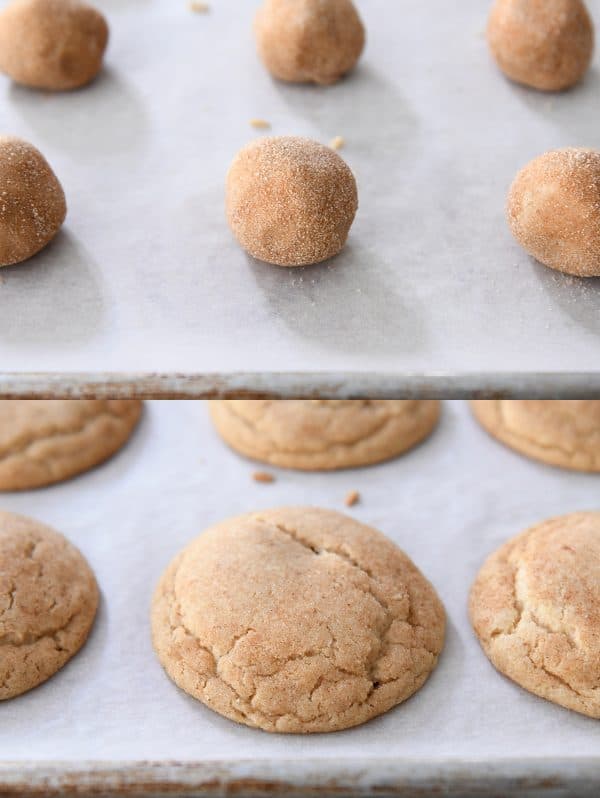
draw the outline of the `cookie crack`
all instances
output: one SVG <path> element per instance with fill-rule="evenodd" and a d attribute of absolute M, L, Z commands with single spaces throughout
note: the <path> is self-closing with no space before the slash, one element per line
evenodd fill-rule
<path fill-rule="evenodd" d="M 349 441 L 329 441 L 324 439 L 324 445 L 318 449 L 312 449 L 303 453 L 309 456 L 314 456 L 321 455 L 335 449 L 351 449 L 380 434 L 387 426 L 391 424 L 393 417 L 389 416 L 383 419 L 366 433 L 355 438 Z M 238 422 L 244 426 L 254 434 L 259 434 L 262 439 L 268 442 L 275 452 L 283 454 L 294 454 L 298 452 L 298 448 L 292 448 L 284 446 L 270 437 L 267 430 L 261 425 L 253 422 L 239 413 L 232 406 L 227 406 L 227 410 Z M 362 407 L 368 406 L 364 401 Z M 417 415 L 413 410 L 411 414 Z"/>
<path fill-rule="evenodd" d="M 40 443 L 53 440 L 57 440 L 74 437 L 85 433 L 94 423 L 103 418 L 109 418 L 119 422 L 123 422 L 123 416 L 106 410 L 93 415 L 87 418 L 83 423 L 64 432 L 55 431 L 41 436 L 30 435 L 22 442 L 17 445 L 5 449 L 0 452 L 0 463 L 15 457 L 29 458 L 31 447 Z M 36 459 L 36 463 L 41 463 L 50 470 L 48 465 L 45 461 Z"/>
<path fill-rule="evenodd" d="M 573 450 L 567 449 L 558 443 L 546 444 L 537 439 L 515 430 L 509 425 L 507 420 L 503 400 L 495 400 L 498 415 L 500 423 L 508 435 L 514 436 L 519 441 L 547 452 L 558 452 L 564 456 L 569 461 L 574 461 L 578 452 Z M 587 456 L 591 458 L 592 463 L 600 462 L 595 452 L 589 450 L 584 446 L 584 450 Z M 584 443 L 587 441 L 587 436 L 578 434 L 576 431 L 573 436 Z M 573 424 L 571 428 L 573 431 Z"/>
<path fill-rule="evenodd" d="M 19 648 L 33 645 L 45 639 L 49 639 L 54 641 L 56 650 L 61 651 L 63 650 L 58 639 L 59 635 L 68 631 L 81 613 L 79 610 L 70 615 L 68 619 L 62 626 L 55 629 L 46 629 L 36 634 L 29 633 L 16 638 L 14 634 L 8 634 L 0 635 L 0 648 L 8 647 Z"/>

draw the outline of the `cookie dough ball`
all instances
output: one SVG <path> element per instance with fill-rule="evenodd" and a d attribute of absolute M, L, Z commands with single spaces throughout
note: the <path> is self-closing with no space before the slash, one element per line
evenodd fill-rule
<path fill-rule="evenodd" d="M 220 435 L 233 449 L 252 459 L 277 466 L 310 471 L 333 470 L 367 465 L 390 459 L 405 452 L 426 438 L 436 426 L 440 413 L 440 405 L 438 401 L 417 400 L 215 400 L 210 403 L 211 416 Z"/>
<path fill-rule="evenodd" d="M 32 145 L 18 138 L 0 136 L 0 267 L 11 265 L 27 260 L 41 250 L 55 237 L 66 217 L 66 200 L 61 184 L 42 154 Z"/>
<path fill-rule="evenodd" d="M 501 70 L 512 80 L 545 91 L 557 91 L 567 89 L 580 81 L 590 65 L 594 47 L 594 31 L 592 21 L 582 0 L 496 0 L 490 16 L 487 33 L 490 49 Z"/>
<path fill-rule="evenodd" d="M 472 403 L 474 414 L 483 427 L 496 439 L 522 454 L 545 463 L 567 469 L 588 472 L 600 472 L 600 400 L 479 400 Z"/>
<path fill-rule="evenodd" d="M 258 12 L 255 21 L 255 31 L 260 58 L 274 77 L 284 81 L 302 83 L 333 84 L 353 68 L 362 54 L 365 42 L 365 30 L 352 0 L 266 0 Z"/>
<path fill-rule="evenodd" d="M 272 732 L 301 733 L 336 731 L 361 724 L 404 701 L 422 686 L 437 663 L 444 642 L 445 618 L 443 607 L 434 589 L 405 554 L 380 533 L 339 513 L 311 508 L 289 508 L 242 515 L 209 529 L 178 555 L 161 578 L 153 600 L 152 621 L 154 647 L 164 668 L 178 686 L 217 712 L 237 722 Z"/>
<path fill-rule="evenodd" d="M 0 70 L 18 83 L 35 88 L 51 90 L 71 90 L 89 83 L 100 71 L 109 33 L 106 21 L 102 14 L 92 7 L 78 0 L 13 0 L 0 15 Z"/>
<path fill-rule="evenodd" d="M 0 400 L 0 491 L 12 491 L 36 488 L 65 480 L 97 465 L 113 455 L 126 443 L 137 423 L 141 412 L 141 402 L 132 400 Z"/>
<path fill-rule="evenodd" d="M 50 678 L 76 654 L 86 641 L 94 620 L 98 603 L 98 591 L 93 573 L 80 552 L 60 534 L 33 520 L 4 512 L 0 512 L 0 700 L 10 699 L 35 687 Z"/>
<path fill-rule="evenodd" d="M 600 276 L 600 151 L 587 149 L 569 148 L 546 153 L 531 162 L 519 172 L 510 190 L 507 208 L 508 221 L 514 236 L 529 254 L 548 267 L 569 274 L 582 277 Z"/>
<path fill-rule="evenodd" d="M 344 246 L 358 207 L 357 185 L 352 172 L 340 156 L 331 149 L 309 139 L 298 137 L 269 137 L 254 141 L 240 151 L 234 160 L 227 177 L 226 208 L 229 224 L 240 245 L 255 258 L 276 265 L 291 267 L 319 263 L 337 255 Z"/>
<path fill-rule="evenodd" d="M 505 544 L 486 561 L 472 588 L 470 598 L 470 615 L 475 632 L 486 654 L 497 669 L 527 690 L 550 701 L 594 718 L 600 718 L 600 513 L 589 512 L 556 518 L 537 525 Z"/>

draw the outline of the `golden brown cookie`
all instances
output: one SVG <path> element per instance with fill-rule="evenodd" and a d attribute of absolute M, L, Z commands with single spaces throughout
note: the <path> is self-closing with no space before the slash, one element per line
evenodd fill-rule
<path fill-rule="evenodd" d="M 510 189 L 507 207 L 508 223 L 515 238 L 531 256 L 550 268 L 580 277 L 600 277 L 600 151 L 580 148 L 567 148 L 546 153 L 532 161 L 519 172 Z"/>
<path fill-rule="evenodd" d="M 425 439 L 437 424 L 440 413 L 440 402 L 425 400 L 215 400 L 210 402 L 211 415 L 218 432 L 228 445 L 238 452 L 252 459 L 273 465 L 302 470 L 334 470 L 368 465 L 396 457 Z"/>
<path fill-rule="evenodd" d="M 108 26 L 102 14 L 91 6 L 79 0 L 13 0 L 0 14 L 0 70 L 17 82 L 30 87 L 57 91 L 74 89 L 90 82 L 100 70 L 109 35 Z"/>
<path fill-rule="evenodd" d="M 493 437 L 524 455 L 554 466 L 580 471 L 600 472 L 600 400 L 478 400 L 472 402 L 473 411 L 478 421 Z"/>
<path fill-rule="evenodd" d="M 470 613 L 473 627 L 486 654 L 498 670 L 532 693 L 591 717 L 600 718 L 600 513 L 588 512 L 555 518 L 535 526 L 506 543 L 486 561 L 471 590 Z"/>
<path fill-rule="evenodd" d="M 76 654 L 86 641 L 94 620 L 98 603 L 98 590 L 94 576 L 87 562 L 76 548 L 60 534 L 34 520 L 0 511 L 0 700 L 13 698 L 35 687 L 50 678 Z"/>
<path fill-rule="evenodd" d="M 300 733 L 336 731 L 361 724 L 401 703 L 421 687 L 437 663 L 444 642 L 445 614 L 436 592 L 408 557 L 382 534 L 339 513 L 311 508 L 286 508 L 236 517 L 209 529 L 179 554 L 165 572 L 155 592 L 152 611 L 153 642 L 162 666 L 177 685 L 215 711 L 235 721 L 271 732 Z"/>
<path fill-rule="evenodd" d="M 55 237 L 66 217 L 66 200 L 61 184 L 44 157 L 33 145 L 14 137 L 0 136 L 0 267 L 19 263 L 31 257 L 41 250 Z"/>
<path fill-rule="evenodd" d="M 358 198 L 356 182 L 351 170 L 340 156 L 330 148 L 306 138 L 289 136 L 262 138 L 247 145 L 236 156 L 227 175 L 226 196 L 226 213 L 231 230 L 242 247 L 255 258 L 274 265 L 290 267 L 319 263 L 337 255 L 344 247 L 358 207 Z"/>
<path fill-rule="evenodd" d="M 511 79 L 519 83 L 544 91 L 560 91 L 571 87 L 581 80 L 590 66 L 594 48 L 594 26 L 583 0 L 495 0 L 489 19 L 487 34 L 490 49 L 501 70 Z"/>
<path fill-rule="evenodd" d="M 91 468 L 107 459 L 122 447 L 130 436 L 138 421 L 141 411 L 141 402 L 132 400 L 0 400 L 0 491 L 13 491 L 39 487 L 64 480 Z"/>
<path fill-rule="evenodd" d="M 264 64 L 273 76 L 284 81 L 328 85 L 336 82 L 353 68 L 361 56 L 365 42 L 365 29 L 356 8 L 351 0 L 265 0 L 255 17 L 255 31 L 259 55 Z"/>

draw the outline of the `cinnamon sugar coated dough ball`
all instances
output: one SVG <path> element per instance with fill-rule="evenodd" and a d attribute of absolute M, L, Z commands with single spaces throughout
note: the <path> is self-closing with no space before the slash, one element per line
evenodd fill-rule
<path fill-rule="evenodd" d="M 349 0 L 266 0 L 258 12 L 255 21 L 255 31 L 259 54 L 266 67 L 274 77 L 284 81 L 302 83 L 333 84 L 353 68 L 361 55 L 365 45 L 365 30 L 354 4 Z"/>
<path fill-rule="evenodd" d="M 86 641 L 95 619 L 99 596 L 95 578 L 87 562 L 78 550 L 60 534 L 34 520 L 5 512 L 0 512 L 0 701 L 13 698 L 37 686 L 51 677 L 77 653 Z"/>
<path fill-rule="evenodd" d="M 474 630 L 488 658 L 499 671 L 530 692 L 564 707 L 600 720 L 600 512 L 583 512 L 552 519 L 539 524 L 510 540 L 488 558 L 477 577 L 470 593 L 470 616 Z"/>
<path fill-rule="evenodd" d="M 177 555 L 159 582 L 152 605 L 153 642 L 158 658 L 172 680 L 184 691 L 231 720 L 270 732 L 291 733 L 332 732 L 361 724 L 391 709 L 418 691 L 436 666 L 444 642 L 445 612 L 435 590 L 413 563 L 394 543 L 377 531 L 337 512 L 298 507 L 263 511 L 232 518 L 209 529 Z"/>
<path fill-rule="evenodd" d="M 276 265 L 293 267 L 318 263 L 337 255 L 344 246 L 358 207 L 357 183 L 350 169 L 339 155 L 331 149 L 307 138 L 286 136 L 262 138 L 251 143 L 241 150 L 234 160 L 227 176 L 226 209 L 229 224 L 240 245 L 255 258 Z"/>
<path fill-rule="evenodd" d="M 591 18 L 582 0 L 496 0 L 489 19 L 487 34 L 490 49 L 501 70 L 512 80 L 545 91 L 556 91 L 568 89 L 582 79 L 591 63 L 594 47 L 594 30 Z"/>
<path fill-rule="evenodd" d="M 14 137 L 0 136 L 0 266 L 12 265 L 28 259 L 46 246 L 57 234 L 66 216 L 66 200 L 61 184 L 43 156 L 33 145 Z"/>
<path fill-rule="evenodd" d="M 77 0 L 13 0 L 0 15 L 0 69 L 16 82 L 30 87 L 51 90 L 71 90 L 89 83 L 100 71 L 109 33 L 107 22 L 101 13 L 91 6 Z"/>
<path fill-rule="evenodd" d="M 514 236 L 529 254 L 548 267 L 569 274 L 582 277 L 600 276 L 600 151 L 588 149 L 569 148 L 549 152 L 535 159 L 519 172 L 510 190 L 507 209 L 508 221 Z"/>
<path fill-rule="evenodd" d="M 245 456 L 271 465 L 302 470 L 324 471 L 370 465 L 396 457 L 411 449 L 429 436 L 437 424 L 440 414 L 440 402 L 433 400 L 212 400 L 210 404 L 211 417 L 219 434 L 230 447 Z"/>

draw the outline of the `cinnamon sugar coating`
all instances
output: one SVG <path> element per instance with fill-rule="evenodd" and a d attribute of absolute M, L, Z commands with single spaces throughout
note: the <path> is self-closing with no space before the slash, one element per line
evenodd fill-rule
<path fill-rule="evenodd" d="M 401 703 L 421 688 L 436 665 L 444 642 L 445 614 L 437 593 L 409 558 L 382 534 L 339 513 L 313 508 L 285 508 L 248 514 L 217 524 L 189 544 L 169 565 L 155 592 L 152 610 L 153 643 L 160 661 L 172 680 L 182 689 L 229 719 L 270 732 L 291 733 L 331 732 L 359 725 Z"/>
<path fill-rule="evenodd" d="M 508 222 L 515 237 L 528 253 L 548 267 L 569 274 L 582 277 L 600 276 L 600 151 L 580 148 L 568 148 L 549 152 L 533 160 L 519 172 L 510 190 L 507 208 Z"/>
<path fill-rule="evenodd" d="M 338 254 L 344 246 L 358 207 L 357 183 L 350 169 L 339 155 L 329 148 L 307 138 L 284 136 L 262 138 L 252 142 L 241 150 L 234 160 L 227 176 L 226 197 L 226 211 L 230 227 L 242 247 L 255 258 L 275 265 L 298 266 L 322 262 Z"/>
<path fill-rule="evenodd" d="M 600 512 L 586 512 L 555 518 L 537 525 L 509 541 L 489 557 L 475 580 L 470 597 L 470 616 L 476 634 L 486 654 L 498 670 L 532 693 L 565 707 L 594 718 L 600 718 Z"/>
<path fill-rule="evenodd" d="M 0 69 L 16 82 L 30 87 L 55 91 L 75 89 L 89 83 L 100 70 L 109 35 L 108 25 L 103 15 L 93 7 L 79 0 L 13 0 L 0 14 Z"/>
<path fill-rule="evenodd" d="M 259 54 L 264 64 L 274 77 L 284 81 L 302 83 L 310 82 L 325 85 L 335 83 L 355 66 L 363 51 L 365 42 L 365 29 L 352 0 L 265 0 L 255 19 L 255 32 Z"/>
<path fill-rule="evenodd" d="M 43 155 L 31 144 L 15 137 L 0 136 L 0 266 L 12 265 L 28 259 L 45 247 L 56 235 L 66 216 L 66 200 L 61 184 Z"/>
<path fill-rule="evenodd" d="M 544 91 L 557 91 L 570 88 L 582 79 L 590 65 L 594 48 L 594 30 L 592 21 L 583 0 L 496 0 L 490 15 L 487 32 L 490 49 L 501 70 L 512 80 Z"/>

